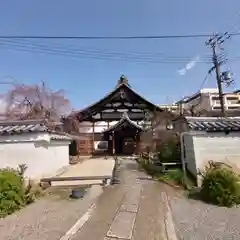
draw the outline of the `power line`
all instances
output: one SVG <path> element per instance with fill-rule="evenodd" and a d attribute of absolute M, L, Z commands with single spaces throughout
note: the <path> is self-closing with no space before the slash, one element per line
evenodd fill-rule
<path fill-rule="evenodd" d="M 76 47 L 66 47 L 65 45 L 61 44 L 40 44 L 32 41 L 20 40 L 1 40 L 0 38 L 0 47 L 2 43 L 2 46 L 19 47 L 29 49 L 38 49 L 42 50 L 61 51 L 65 51 L 69 53 L 73 53 L 75 54 L 77 53 L 82 54 L 101 55 L 115 57 L 125 57 L 146 59 L 167 60 L 187 61 L 191 61 L 192 57 L 186 56 L 167 56 L 162 53 L 133 53 L 113 52 L 107 51 L 100 49 L 93 49 L 95 50 L 89 49 L 91 50 L 84 48 L 84 49 Z M 202 59 L 206 60 L 210 60 L 211 56 L 209 54 L 205 56 L 203 54 Z"/>
<path fill-rule="evenodd" d="M 233 34 L 229 34 L 232 33 L 234 31 L 237 26 L 238 24 L 239 26 L 240 21 L 240 17 L 235 23 L 228 28 L 229 29 L 225 31 L 225 34 L 227 34 L 231 36 Z M 238 18 L 240 16 L 238 12 Z"/>
<path fill-rule="evenodd" d="M 17 50 L 21 51 L 30 52 L 41 53 L 53 55 L 57 55 L 69 57 L 82 58 L 88 58 L 108 60 L 127 61 L 141 62 L 150 63 L 182 63 L 184 64 L 190 61 L 190 58 L 176 57 L 169 57 L 165 56 L 160 58 L 136 55 L 120 54 L 103 52 L 99 52 L 93 51 L 94 52 L 79 49 L 59 48 L 60 47 L 55 48 L 47 45 L 32 44 L 28 44 L 21 42 L 17 42 L 13 40 L 0 40 L 0 48 L 5 49 Z M 207 63 L 211 61 L 207 57 L 206 59 L 198 62 Z"/>
<path fill-rule="evenodd" d="M 30 35 L 0 35 L 1 40 L 2 39 L 66 39 L 93 40 L 116 39 L 121 40 L 125 40 L 144 39 L 169 39 L 188 38 L 205 38 L 209 36 L 211 34 L 187 34 L 185 35 L 162 35 L 142 36 L 48 36 L 34 35 L 36 36 Z M 240 34 L 240 33 L 231 33 L 230 36 L 239 36 Z"/>
<path fill-rule="evenodd" d="M 206 75 L 199 88 L 200 89 L 199 92 L 201 90 L 207 81 L 208 79 L 209 74 L 207 75 Z"/>
<path fill-rule="evenodd" d="M 4 40 L 0 39 L 0 49 L 12 50 L 44 54 L 59 56 L 78 58 L 89 58 L 106 60 L 127 61 L 151 63 L 161 63 L 172 64 L 179 63 L 186 64 L 192 60 L 192 56 L 170 56 L 163 53 L 156 53 L 126 52 L 113 52 L 105 50 L 99 49 L 92 49 L 73 47 L 65 46 L 65 44 L 48 44 L 36 43 L 33 39 L 32 41 L 17 39 L 6 39 Z M 209 53 L 201 56 L 201 60 L 198 61 L 198 63 L 212 63 L 212 57 Z M 235 56 L 227 60 L 232 62 L 240 60 L 240 56 Z M 218 59 L 223 62 L 223 58 L 227 58 L 225 54 L 219 54 Z"/>

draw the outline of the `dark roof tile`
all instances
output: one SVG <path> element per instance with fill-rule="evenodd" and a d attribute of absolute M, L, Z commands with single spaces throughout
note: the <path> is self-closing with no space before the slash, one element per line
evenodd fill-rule
<path fill-rule="evenodd" d="M 238 117 L 227 118 L 207 117 L 186 117 L 186 120 L 190 130 L 199 131 L 213 131 L 211 132 L 223 131 L 227 130 L 234 131 L 240 131 L 240 118 Z"/>
<path fill-rule="evenodd" d="M 43 120 L 23 120 L 19 121 L 0 121 L 0 135 L 11 134 L 27 133 L 32 132 L 44 132 L 48 131 L 48 128 Z"/>

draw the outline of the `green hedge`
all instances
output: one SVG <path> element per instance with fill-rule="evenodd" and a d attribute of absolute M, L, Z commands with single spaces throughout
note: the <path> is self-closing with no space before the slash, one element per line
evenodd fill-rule
<path fill-rule="evenodd" d="M 23 177 L 19 173 L 19 172 L 13 169 L 4 169 L 0 170 L 0 217 L 3 217 L 14 212 L 15 211 L 20 209 L 25 203 L 25 196 L 24 181 Z"/>
<path fill-rule="evenodd" d="M 42 189 L 39 184 L 35 184 L 33 181 L 29 180 L 27 185 L 24 179 L 24 173 L 27 168 L 28 167 L 25 164 L 19 165 L 17 170 L 9 168 L 0 169 L 0 217 L 4 217 L 20 209 L 24 206 L 33 202 L 34 200 L 42 195 Z"/>

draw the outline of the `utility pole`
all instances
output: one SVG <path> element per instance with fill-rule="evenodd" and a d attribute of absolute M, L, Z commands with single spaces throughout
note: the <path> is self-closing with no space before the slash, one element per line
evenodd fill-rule
<path fill-rule="evenodd" d="M 219 93 L 219 97 L 221 109 L 222 116 L 225 117 L 226 117 L 226 114 L 224 102 L 224 98 L 222 84 L 222 77 L 220 69 L 220 66 L 216 52 L 216 47 L 211 48 L 213 49 L 213 61 L 215 69 L 217 81 L 217 84 Z"/>
<path fill-rule="evenodd" d="M 221 110 L 222 117 L 226 117 L 226 113 L 224 103 L 224 97 L 222 84 L 225 79 L 223 79 L 221 69 L 220 71 L 220 66 L 227 60 L 224 55 L 222 55 L 218 56 L 216 52 L 217 47 L 222 50 L 223 50 L 223 47 L 222 46 L 225 41 L 225 40 L 230 38 L 230 34 L 229 36 L 227 32 L 221 35 L 215 34 L 206 42 L 206 45 L 211 47 L 212 49 L 212 57 L 213 65 L 214 65 L 209 71 L 210 74 L 214 69 L 216 73 L 217 87 L 218 85 L 218 87 Z"/>

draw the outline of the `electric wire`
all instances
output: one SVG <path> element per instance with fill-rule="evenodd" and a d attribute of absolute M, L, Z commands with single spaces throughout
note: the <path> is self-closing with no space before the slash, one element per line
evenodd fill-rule
<path fill-rule="evenodd" d="M 169 39 L 188 38 L 205 38 L 212 34 L 187 34 L 185 35 L 162 35 L 142 36 L 55 36 L 29 35 L 0 35 L 0 38 L 5 39 L 80 39 L 85 40 L 83 39 L 90 40 L 99 40 L 104 39 L 102 40 L 113 39 L 123 40 L 146 39 Z M 229 35 L 234 36 L 240 36 L 240 33 L 232 33 Z"/>
<path fill-rule="evenodd" d="M 192 59 L 189 57 L 174 57 L 164 56 L 164 55 L 160 58 L 156 56 L 138 54 L 138 55 L 131 54 L 111 52 L 91 51 L 75 48 L 75 49 L 60 47 L 54 47 L 47 45 L 32 43 L 27 42 L 11 41 L 7 40 L 7 41 L 0 40 L 0 49 L 8 49 L 29 52 L 41 53 L 53 55 L 57 55 L 70 57 L 102 59 L 109 60 L 119 60 L 139 62 L 154 63 L 187 63 Z M 203 60 L 199 60 L 199 63 L 210 63 L 211 61 L 210 57 L 206 56 Z"/>

